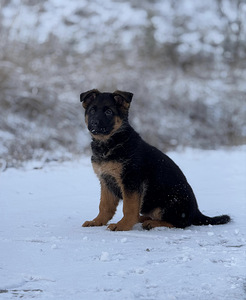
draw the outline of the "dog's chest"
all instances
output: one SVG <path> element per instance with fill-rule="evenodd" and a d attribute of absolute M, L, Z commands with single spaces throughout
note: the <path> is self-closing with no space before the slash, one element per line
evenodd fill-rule
<path fill-rule="evenodd" d="M 122 163 L 121 163 L 114 161 L 106 161 L 100 160 L 102 161 L 96 161 L 92 159 L 92 162 L 93 168 L 96 174 L 100 177 L 105 174 L 111 175 L 117 179 L 120 179 L 122 171 Z"/>
<path fill-rule="evenodd" d="M 114 161 L 103 161 L 97 162 L 92 160 L 92 162 L 93 168 L 99 179 L 104 182 L 110 191 L 114 193 L 117 197 L 122 198 L 122 186 L 123 188 L 122 180 L 122 176 L 123 167 L 122 163 L 121 163 Z"/>

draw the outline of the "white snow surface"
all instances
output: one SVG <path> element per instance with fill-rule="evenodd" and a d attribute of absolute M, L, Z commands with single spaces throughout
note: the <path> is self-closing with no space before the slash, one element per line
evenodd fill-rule
<path fill-rule="evenodd" d="M 235 148 L 230 150 L 205 151 L 188 149 L 181 153 L 169 153 L 170 157 L 181 167 L 195 191 L 201 211 L 210 216 L 227 213 L 234 219 L 229 224 L 217 226 L 192 226 L 186 229 L 157 228 L 150 231 L 144 231 L 139 223 L 129 232 L 112 232 L 103 227 L 82 228 L 80 224 L 97 216 L 100 191 L 98 180 L 93 172 L 89 158 L 83 158 L 78 161 L 60 164 L 50 164 L 38 169 L 33 168 L 39 166 L 35 163 L 27 165 L 25 169 L 8 169 L 0 175 L 0 299 L 30 298 L 41 299 L 83 299 L 125 299 L 206 300 L 211 299 L 222 300 L 246 299 L 246 167 L 245 148 Z M 112 221 L 117 222 L 122 216 L 122 203 Z"/>

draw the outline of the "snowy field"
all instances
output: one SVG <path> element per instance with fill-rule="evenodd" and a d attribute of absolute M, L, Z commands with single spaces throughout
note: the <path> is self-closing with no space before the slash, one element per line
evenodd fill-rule
<path fill-rule="evenodd" d="M 131 232 L 109 232 L 106 227 L 82 228 L 81 223 L 96 216 L 98 210 L 99 194 L 99 183 L 92 170 L 89 158 L 84 158 L 79 161 L 60 164 L 54 162 L 41 167 L 39 163 L 28 164 L 23 170 L 8 169 L 0 174 L 0 299 L 30 298 L 47 300 L 52 299 L 67 300 L 102 299 L 205 300 L 246 300 L 246 165 L 245 148 L 236 148 L 229 150 L 207 151 L 189 149 L 181 153 L 168 153 L 180 165 L 194 189 L 202 212 L 210 216 L 229 213 L 234 221 L 226 225 L 214 226 L 191 227 L 184 230 L 163 228 L 144 231 L 138 223 Z M 121 205 L 113 221 L 117 221 L 122 217 Z"/>

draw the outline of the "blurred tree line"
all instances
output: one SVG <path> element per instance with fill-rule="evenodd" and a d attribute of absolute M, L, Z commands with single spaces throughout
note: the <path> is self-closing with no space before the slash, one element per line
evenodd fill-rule
<path fill-rule="evenodd" d="M 113 91 L 119 89 L 131 91 L 134 95 L 130 117 L 131 122 L 148 141 L 165 151 L 179 147 L 198 147 L 208 149 L 245 144 L 246 140 L 246 16 L 246 3 L 242 0 L 219 0 L 200 3 L 194 0 L 178 1 L 145 0 L 141 1 L 133 0 L 84 1 L 83 5 L 73 0 L 69 2 L 63 1 L 56 7 L 53 0 L 5 0 L 1 2 L 0 13 L 0 158 L 7 162 L 9 166 L 17 166 L 26 160 L 35 159 L 46 161 L 52 160 L 69 159 L 87 152 L 90 139 L 83 122 L 83 113 L 79 101 L 80 92 L 93 88 L 105 91 Z M 49 34 L 41 40 L 42 26 L 47 27 L 52 16 L 58 19 L 55 29 L 50 27 Z M 35 19 L 33 26 L 25 23 L 25 18 Z M 61 8 L 64 12 L 59 15 Z"/>

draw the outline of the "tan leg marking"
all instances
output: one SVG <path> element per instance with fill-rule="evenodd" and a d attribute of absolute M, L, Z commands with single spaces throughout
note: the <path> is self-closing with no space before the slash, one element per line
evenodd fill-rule
<path fill-rule="evenodd" d="M 123 217 L 118 223 L 109 225 L 108 228 L 109 229 L 113 231 L 124 231 L 131 230 L 134 225 L 139 222 L 139 217 L 140 199 L 140 195 L 137 193 L 131 193 L 133 194 L 129 194 L 123 195 Z"/>
<path fill-rule="evenodd" d="M 119 199 L 110 192 L 103 181 L 101 181 L 101 197 L 99 207 L 99 212 L 98 216 L 91 221 L 87 221 L 82 225 L 83 227 L 96 226 L 100 226 L 105 225 L 107 224 L 109 220 L 111 220 L 115 213 L 119 200 Z"/>
<path fill-rule="evenodd" d="M 142 225 L 143 229 L 149 230 L 156 227 L 166 227 L 171 228 L 175 227 L 171 224 L 167 222 L 159 220 L 146 220 L 148 221 L 144 221 Z"/>

